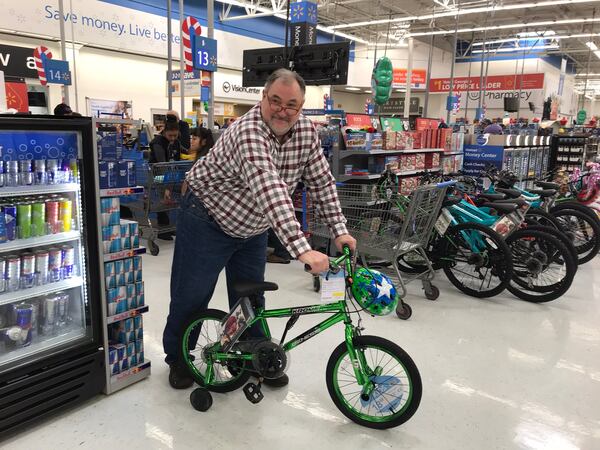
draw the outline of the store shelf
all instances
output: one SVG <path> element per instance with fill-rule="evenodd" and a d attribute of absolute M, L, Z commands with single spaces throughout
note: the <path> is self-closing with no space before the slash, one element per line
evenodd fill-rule
<path fill-rule="evenodd" d="M 395 175 L 402 176 L 412 175 L 421 174 L 425 172 L 425 171 L 430 172 L 436 172 L 441 170 L 443 168 L 439 167 L 434 168 L 426 169 L 421 169 L 405 171 L 401 171 L 395 172 Z"/>
<path fill-rule="evenodd" d="M 119 374 L 110 377 L 110 393 L 117 391 L 126 387 L 149 376 L 151 372 L 151 361 L 148 360 L 141 364 Z"/>
<path fill-rule="evenodd" d="M 84 283 L 82 277 L 75 277 L 70 279 L 69 279 L 34 287 L 29 289 L 25 289 L 13 292 L 5 293 L 0 295 L 0 305 L 12 303 L 18 301 L 40 296 L 80 286 Z"/>
<path fill-rule="evenodd" d="M 72 192 L 78 191 L 80 187 L 78 183 L 65 183 L 67 184 L 45 185 L 24 186 L 10 187 L 6 186 L 0 189 L 0 197 L 10 197 L 30 195 L 35 195 L 50 194 Z"/>
<path fill-rule="evenodd" d="M 60 233 L 27 239 L 20 239 L 0 244 L 0 252 L 6 252 L 29 248 L 62 243 L 80 239 L 80 232 L 78 231 L 73 231 Z"/>
<path fill-rule="evenodd" d="M 107 324 L 111 324 L 115 322 L 121 321 L 126 319 L 140 315 L 149 311 L 149 306 L 145 305 L 129 311 L 111 316 L 107 317 Z"/>
<path fill-rule="evenodd" d="M 369 156 L 378 155 L 401 154 L 419 153 L 438 152 L 443 152 L 443 149 L 422 149 L 400 150 L 385 150 L 372 150 L 368 151 L 364 150 L 344 150 L 340 151 L 340 159 L 352 156 Z"/>
<path fill-rule="evenodd" d="M 145 191 L 143 186 L 137 186 L 135 187 L 116 188 L 106 189 L 100 189 L 100 197 L 114 197 L 130 195 L 135 194 L 141 194 Z"/>
<path fill-rule="evenodd" d="M 353 179 L 360 180 L 371 180 L 378 179 L 382 176 L 380 174 L 358 175 L 346 175 L 342 174 L 338 176 L 338 181 L 342 181 L 355 180 Z"/>
<path fill-rule="evenodd" d="M 132 257 L 137 255 L 146 254 L 146 247 L 140 247 L 135 249 L 125 250 L 114 253 L 104 254 L 104 262 L 108 262 L 123 259 Z"/>

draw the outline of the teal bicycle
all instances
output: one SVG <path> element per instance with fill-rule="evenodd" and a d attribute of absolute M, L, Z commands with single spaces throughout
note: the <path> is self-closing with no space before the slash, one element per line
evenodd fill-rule
<path fill-rule="evenodd" d="M 421 377 L 415 364 L 408 354 L 396 344 L 381 337 L 363 335 L 360 317 L 361 310 L 373 315 L 384 315 L 395 311 L 399 297 L 390 279 L 377 271 L 356 266 L 347 246 L 342 255 L 330 262 L 330 273 L 336 273 L 345 268 L 346 297 L 350 296 L 356 303 L 346 299 L 332 303 L 268 310 L 260 306 L 259 299 L 263 291 L 275 291 L 278 287 L 273 283 L 238 283 L 235 289 L 242 302 L 251 307 L 254 316 L 246 324 L 245 330 L 237 342 L 223 342 L 223 329 L 230 321 L 226 312 L 214 309 L 203 310 L 194 315 L 182 329 L 180 344 L 180 356 L 194 379 L 200 386 L 191 393 L 190 400 L 195 410 L 206 411 L 213 405 L 211 392 L 224 393 L 243 387 L 246 398 L 253 403 L 259 403 L 264 397 L 261 388 L 264 379 L 281 377 L 288 365 L 288 352 L 327 329 L 339 323 L 344 325 L 346 339 L 331 353 L 326 371 L 326 383 L 330 396 L 339 410 L 352 421 L 369 428 L 384 429 L 398 426 L 412 417 L 419 407 L 422 394 Z M 301 315 L 331 313 L 327 319 L 286 342 L 287 335 Z M 272 340 L 268 320 L 275 318 L 289 318 L 279 344 Z M 260 329 L 260 336 L 251 337 L 251 330 Z M 354 324 L 352 318 L 357 312 L 359 316 L 358 324 Z M 248 382 L 251 376 L 258 378 L 258 383 Z"/>

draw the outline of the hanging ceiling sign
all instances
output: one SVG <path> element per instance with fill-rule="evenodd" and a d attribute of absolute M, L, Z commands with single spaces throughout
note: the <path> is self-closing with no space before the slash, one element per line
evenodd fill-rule
<path fill-rule="evenodd" d="M 511 75 L 493 75 L 483 79 L 487 80 L 485 90 L 490 91 L 529 90 L 544 89 L 544 73 L 535 73 L 537 74 Z M 480 77 L 454 77 L 453 91 L 463 92 L 468 90 L 471 91 L 480 91 Z M 431 78 L 429 85 L 429 91 L 432 93 L 440 93 L 449 92 L 450 88 L 450 78 Z"/>

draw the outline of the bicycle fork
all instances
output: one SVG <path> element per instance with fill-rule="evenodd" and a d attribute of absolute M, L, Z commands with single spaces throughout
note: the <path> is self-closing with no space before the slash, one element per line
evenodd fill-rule
<path fill-rule="evenodd" d="M 347 322 L 345 329 L 345 338 L 349 357 L 351 361 L 354 373 L 356 377 L 358 384 L 362 386 L 361 398 L 369 398 L 375 387 L 374 383 L 368 378 L 373 375 L 380 375 L 376 372 L 382 368 L 377 368 L 373 371 L 368 365 L 363 350 L 355 348 L 353 340 L 356 335 L 355 330 L 351 323 Z"/>

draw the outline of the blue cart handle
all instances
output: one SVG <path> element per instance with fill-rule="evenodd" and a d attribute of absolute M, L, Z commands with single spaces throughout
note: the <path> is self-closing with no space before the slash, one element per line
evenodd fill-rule
<path fill-rule="evenodd" d="M 435 185 L 439 188 L 442 188 L 455 185 L 456 183 L 456 181 L 454 180 L 449 180 L 451 181 L 440 182 L 442 183 L 437 183 L 437 185 Z"/>

